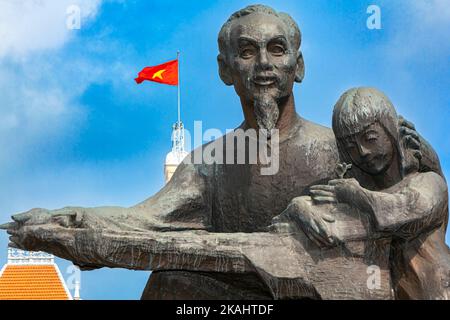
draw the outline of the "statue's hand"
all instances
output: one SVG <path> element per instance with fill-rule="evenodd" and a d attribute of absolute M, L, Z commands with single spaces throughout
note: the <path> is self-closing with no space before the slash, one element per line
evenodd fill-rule
<path fill-rule="evenodd" d="M 10 235 L 10 242 L 8 246 L 19 249 L 33 251 L 44 251 L 72 261 L 79 266 L 81 270 L 90 270 L 102 267 L 97 265 L 88 263 L 86 259 L 80 259 L 81 255 L 76 245 L 76 237 L 88 232 L 84 217 L 86 214 L 82 208 L 67 207 L 59 210 L 33 209 L 25 213 L 17 214 L 12 216 L 13 222 L 0 225 L 0 229 L 5 229 Z"/>
<path fill-rule="evenodd" d="M 311 198 L 314 202 L 316 204 L 337 203 L 337 201 L 335 191 L 335 187 L 331 185 L 314 185 L 310 187 L 310 196 Z"/>
<path fill-rule="evenodd" d="M 66 207 L 62 209 L 49 211 L 51 210 L 36 208 L 24 213 L 13 215 L 12 218 L 13 222 L 0 225 L 0 229 L 7 230 L 7 233 L 10 234 L 10 246 L 26 250 L 42 250 L 44 249 L 39 247 L 39 241 L 34 241 L 37 239 L 32 239 L 34 232 L 36 226 L 59 226 L 67 228 L 76 228 L 80 227 L 83 219 L 83 212 L 75 208 Z"/>
<path fill-rule="evenodd" d="M 292 222 L 299 226 L 308 237 L 311 240 L 320 247 L 334 246 L 336 243 L 336 239 L 330 230 L 329 223 L 334 222 L 334 218 L 330 215 L 320 211 L 317 207 L 312 206 L 312 201 L 310 197 L 301 196 L 303 197 L 297 197 L 293 199 L 285 210 L 278 216 L 274 218 L 272 222 L 275 223 Z"/>
<path fill-rule="evenodd" d="M 361 198 L 361 193 L 363 192 L 363 188 L 362 188 L 357 180 L 353 178 L 348 179 L 341 179 L 329 180 L 328 185 L 332 191 L 335 195 L 337 202 L 351 204 L 355 202 L 355 200 Z"/>
<path fill-rule="evenodd" d="M 315 185 L 310 187 L 310 193 L 311 197 L 316 204 L 329 203 L 346 203 L 350 205 L 355 204 L 356 201 L 362 201 L 366 199 L 365 194 L 365 189 L 361 187 L 358 181 L 353 178 L 348 179 L 338 179 L 330 180 L 327 185 Z"/>
<path fill-rule="evenodd" d="M 417 132 L 415 128 L 414 124 L 408 121 L 401 116 L 400 115 L 398 121 L 400 137 L 403 145 L 413 151 L 413 155 L 419 160 L 422 158 L 420 137 Z"/>
<path fill-rule="evenodd" d="M 348 179 L 340 179 L 330 180 L 327 186 L 314 186 L 318 188 L 323 187 L 327 187 L 330 193 L 333 193 L 335 198 L 338 203 L 344 203 L 354 207 L 358 208 L 364 212 L 370 212 L 372 203 L 370 195 L 370 191 L 362 187 L 356 179 L 352 178 Z"/>

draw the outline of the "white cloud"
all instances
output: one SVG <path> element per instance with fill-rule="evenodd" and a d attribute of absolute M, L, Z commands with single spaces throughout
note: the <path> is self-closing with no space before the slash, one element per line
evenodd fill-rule
<path fill-rule="evenodd" d="M 431 45 L 437 45 L 441 48 L 445 48 L 450 49 L 450 5 L 448 0 L 429 0 L 427 1 L 415 1 L 411 2 L 410 10 L 415 14 L 416 20 L 411 22 L 411 27 L 412 31 L 417 33 L 421 38 L 419 39 L 422 41 L 421 45 L 427 45 L 427 43 Z"/>
<path fill-rule="evenodd" d="M 74 31 L 67 28 L 66 21 L 68 19 L 67 8 L 71 5 L 75 5 L 80 8 L 81 22 L 86 23 L 91 19 L 95 17 L 102 0 L 2 0 L 0 4 L 0 58 L 9 55 L 18 58 L 25 56 L 37 50 L 52 49 L 57 49 L 66 43 Z"/>
<path fill-rule="evenodd" d="M 394 6 L 396 12 L 395 17 L 391 23 L 392 29 L 398 30 L 397 31 L 388 46 L 387 49 L 391 54 L 401 59 L 410 58 L 414 59 L 418 56 L 423 59 L 425 58 L 438 57 L 444 54 L 448 57 L 448 53 L 450 49 L 450 6 L 448 0 L 422 0 L 420 1 L 406 1 L 399 3 L 387 3 L 386 6 Z"/>
<path fill-rule="evenodd" d="M 67 134 L 68 124 L 72 123 L 81 117 L 80 109 L 73 102 L 73 95 L 62 87 L 45 80 L 46 70 L 41 70 L 42 75 L 34 80 L 26 79 L 27 69 L 33 73 L 33 68 L 39 68 L 40 64 L 38 59 L 33 59 L 28 63 L 18 66 L 11 67 L 4 63 L 0 63 L 0 167 L 3 171 L 9 166 L 15 166 L 19 160 L 23 160 L 27 152 L 38 146 L 38 142 L 47 144 L 50 138 L 59 136 L 63 138 Z"/>
<path fill-rule="evenodd" d="M 101 67 L 82 56 L 78 56 L 68 62 L 64 60 L 64 47 L 77 32 L 66 27 L 67 9 L 70 5 L 79 5 L 82 28 L 95 18 L 101 4 L 101 0 L 0 0 L 0 7 L 0 172 L 16 165 L 18 161 L 25 160 L 29 151 L 39 149 L 43 144 L 67 137 L 83 117 L 80 107 L 77 103 L 77 99 L 101 71 Z M 67 75 L 76 74 L 76 77 L 67 77 Z"/>
<path fill-rule="evenodd" d="M 429 0 L 427 1 L 417 1 L 411 2 L 411 9 L 415 11 L 417 16 L 423 20 L 423 22 L 427 27 L 438 28 L 444 33 L 448 34 L 450 23 L 450 6 L 447 0 Z"/>

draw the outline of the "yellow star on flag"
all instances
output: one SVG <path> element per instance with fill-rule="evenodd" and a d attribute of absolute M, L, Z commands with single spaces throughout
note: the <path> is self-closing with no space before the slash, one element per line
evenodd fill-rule
<path fill-rule="evenodd" d="M 158 78 L 162 80 L 163 80 L 162 73 L 163 73 L 167 70 L 163 69 L 161 70 L 160 70 L 156 72 L 153 74 L 152 79 Z"/>

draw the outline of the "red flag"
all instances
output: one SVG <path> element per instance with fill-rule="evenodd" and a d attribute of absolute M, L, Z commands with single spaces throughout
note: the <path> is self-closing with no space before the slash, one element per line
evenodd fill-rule
<path fill-rule="evenodd" d="M 136 83 L 139 84 L 146 80 L 171 85 L 178 85 L 178 59 L 176 59 L 156 66 L 146 67 L 139 73 L 137 78 L 135 78 Z"/>

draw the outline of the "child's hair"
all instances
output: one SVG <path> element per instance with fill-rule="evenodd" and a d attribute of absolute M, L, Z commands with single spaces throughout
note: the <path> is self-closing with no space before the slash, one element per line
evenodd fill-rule
<path fill-rule="evenodd" d="M 363 87 L 349 89 L 340 97 L 334 108 L 332 122 L 333 131 L 336 138 L 338 148 L 341 160 L 348 163 L 352 162 L 350 156 L 346 150 L 345 145 L 345 138 L 360 132 L 372 124 L 377 122 L 384 128 L 397 152 L 399 160 L 402 176 L 413 169 L 417 169 L 415 161 L 410 161 L 412 157 L 409 157 L 407 162 L 404 156 L 405 149 L 400 141 L 398 126 L 398 117 L 394 107 L 389 99 L 381 92 L 375 88 Z"/>
<path fill-rule="evenodd" d="M 381 92 L 373 88 L 359 87 L 361 88 L 353 88 L 345 92 L 340 98 L 334 107 L 332 123 L 334 133 L 337 138 L 342 138 L 360 132 L 370 125 L 375 122 L 379 122 L 395 140 L 398 140 L 398 118 L 395 110 L 389 99 Z"/>

